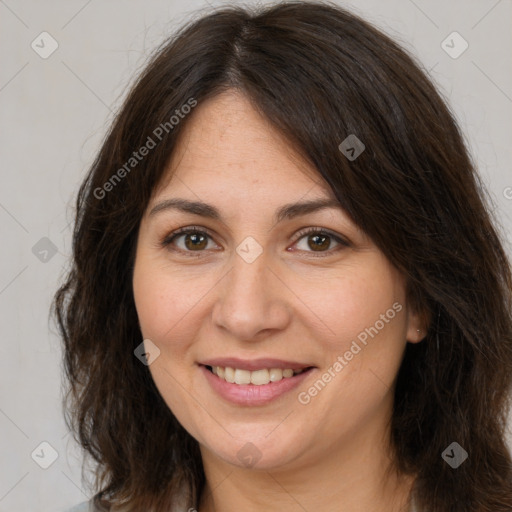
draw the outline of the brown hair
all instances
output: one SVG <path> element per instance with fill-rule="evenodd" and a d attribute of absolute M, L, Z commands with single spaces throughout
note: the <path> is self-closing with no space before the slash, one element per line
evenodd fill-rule
<path fill-rule="evenodd" d="M 199 103 L 229 88 L 243 92 L 257 108 L 315 168 L 332 189 L 343 208 L 406 277 L 410 302 L 430 320 L 427 336 L 420 344 L 408 344 L 397 379 L 391 430 L 396 469 L 416 476 L 417 505 L 431 512 L 503 512 L 512 510 L 512 462 L 505 438 L 512 374 L 512 280 L 510 266 L 487 205 L 487 199 L 453 115 L 414 58 L 376 28 L 333 3 L 282 2 L 253 12 L 243 7 L 225 7 L 192 21 L 158 49 L 125 100 L 79 192 L 73 239 L 73 262 L 66 281 L 55 296 L 54 308 L 64 345 L 64 363 L 67 382 L 66 421 L 85 450 L 98 464 L 96 506 L 122 504 L 130 511 L 169 511 L 171 499 L 181 488 L 189 491 L 188 507 L 196 507 L 205 482 L 198 444 L 180 425 L 159 394 L 148 370 L 133 354 L 142 339 L 132 294 L 132 272 L 139 224 L 151 196 L 162 177 L 187 117 L 165 131 L 155 147 L 109 188 L 104 186 L 151 137 L 158 128 L 193 98 Z M 355 134 L 367 147 L 358 158 L 350 162 L 337 147 L 349 134 Z M 440 455 L 455 440 L 470 454 L 461 466 L 453 470 Z"/>

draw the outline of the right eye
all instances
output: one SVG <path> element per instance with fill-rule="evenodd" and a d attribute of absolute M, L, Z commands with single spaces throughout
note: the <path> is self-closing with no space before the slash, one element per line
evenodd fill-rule
<path fill-rule="evenodd" d="M 169 234 L 162 240 L 161 245 L 175 252 L 180 252 L 185 254 L 188 256 L 200 256 L 198 255 L 190 254 L 195 252 L 200 253 L 208 248 L 208 243 L 212 238 L 205 228 L 191 226 L 178 229 Z M 181 247 L 179 243 L 180 238 L 182 240 Z"/>

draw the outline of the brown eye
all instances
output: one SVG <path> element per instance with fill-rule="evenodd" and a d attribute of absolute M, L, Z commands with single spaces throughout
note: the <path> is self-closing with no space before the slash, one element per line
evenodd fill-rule
<path fill-rule="evenodd" d="M 170 249 L 186 253 L 195 252 L 201 252 L 208 247 L 208 243 L 211 238 L 209 234 L 202 230 L 195 228 L 183 228 L 176 231 L 167 236 L 162 242 L 162 246 L 167 247 Z"/>
<path fill-rule="evenodd" d="M 329 248 L 330 244 L 330 237 L 327 235 L 316 234 L 308 236 L 308 246 L 314 251 L 321 251 Z"/>
<path fill-rule="evenodd" d="M 182 253 L 189 256 L 200 256 L 208 247 L 209 240 L 213 240 L 210 234 L 203 229 L 192 227 L 178 229 L 168 235 L 161 243 L 163 247 L 166 247 L 175 252 Z M 335 234 L 320 228 L 309 228 L 311 229 L 301 231 L 295 244 L 301 252 L 317 253 L 318 256 L 329 255 L 351 245 L 339 236 Z M 336 244 L 333 250 L 332 247 L 333 243 Z M 299 247 L 302 242 L 303 246 Z"/>
<path fill-rule="evenodd" d="M 204 249 L 207 245 L 207 237 L 200 233 L 189 233 L 180 236 L 184 236 L 185 245 L 189 250 Z"/>
<path fill-rule="evenodd" d="M 327 253 L 327 255 L 349 246 L 350 244 L 337 235 L 320 228 L 313 228 L 311 229 L 302 231 L 299 233 L 299 237 L 296 244 L 299 250 L 306 252 Z M 336 244 L 334 250 L 330 250 L 333 242 Z"/>

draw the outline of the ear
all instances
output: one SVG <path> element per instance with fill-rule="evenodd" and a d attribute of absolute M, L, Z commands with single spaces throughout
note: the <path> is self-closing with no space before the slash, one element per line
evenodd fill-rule
<path fill-rule="evenodd" d="M 419 343 L 425 338 L 427 333 L 428 327 L 430 323 L 428 315 L 423 312 L 419 312 L 415 311 L 411 306 L 407 310 L 407 334 L 406 338 L 408 342 L 413 343 Z"/>

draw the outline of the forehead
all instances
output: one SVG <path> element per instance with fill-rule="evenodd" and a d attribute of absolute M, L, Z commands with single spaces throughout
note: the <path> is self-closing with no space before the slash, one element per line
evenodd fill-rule
<path fill-rule="evenodd" d="M 168 163 L 165 174 L 154 196 L 168 195 L 170 191 L 195 193 L 200 196 L 215 194 L 238 194 L 248 199 L 258 193 L 260 201 L 263 197 L 284 196 L 291 200 L 298 200 L 303 195 L 334 198 L 332 191 L 315 168 L 303 159 L 277 130 L 258 112 L 243 94 L 228 90 L 199 104 L 187 120 Z"/>

